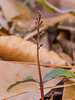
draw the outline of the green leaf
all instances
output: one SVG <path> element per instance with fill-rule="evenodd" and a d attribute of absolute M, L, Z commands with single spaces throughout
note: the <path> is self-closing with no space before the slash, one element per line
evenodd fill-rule
<path fill-rule="evenodd" d="M 67 9 L 63 9 L 61 10 L 55 7 L 45 0 L 35 0 L 38 2 L 43 4 L 50 12 L 54 13 L 58 12 L 59 13 L 66 14 L 64 13 L 69 13 L 75 15 L 75 10 Z"/>
<path fill-rule="evenodd" d="M 43 79 L 43 84 L 49 80 L 57 77 L 68 77 L 75 78 L 75 75 L 71 72 L 67 70 L 59 68 L 60 69 L 55 69 L 48 73 L 47 73 Z"/>
<path fill-rule="evenodd" d="M 36 1 L 43 4 L 43 0 L 34 0 Z"/>
<path fill-rule="evenodd" d="M 25 80 L 18 81 L 15 83 L 9 86 L 7 90 L 8 92 L 14 87 L 17 85 L 21 84 L 19 83 L 30 82 L 35 82 L 39 83 L 41 82 L 37 79 L 31 76 L 29 76 L 24 79 Z"/>

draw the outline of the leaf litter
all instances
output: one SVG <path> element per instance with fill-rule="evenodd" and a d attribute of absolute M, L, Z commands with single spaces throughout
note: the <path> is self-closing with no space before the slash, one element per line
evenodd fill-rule
<path fill-rule="evenodd" d="M 5 95 L 4 95 L 6 92 L 6 97 L 8 97 L 8 95 L 5 89 L 12 83 L 14 83 L 17 81 L 21 80 L 26 77 L 23 75 L 27 75 L 31 73 L 34 76 L 38 77 L 38 74 L 34 74 L 34 71 L 35 73 L 37 69 L 36 65 L 36 46 L 33 42 L 32 44 L 30 37 L 33 36 L 36 38 L 36 35 L 37 33 L 34 27 L 35 26 L 33 16 L 31 15 L 35 14 L 34 12 L 27 7 L 13 0 L 0 0 L 0 5 L 1 9 L 0 10 L 1 13 L 0 20 L 1 27 L 0 34 L 5 36 L 3 36 L 0 37 L 0 57 L 1 57 L 3 61 L 1 62 L 0 63 L 1 68 L 0 66 L 1 71 L 0 75 L 1 85 L 0 84 L 1 90 L 1 100 L 3 99 Z M 72 47 L 73 47 L 72 44 L 73 45 L 75 41 L 74 32 L 72 32 L 72 30 L 74 31 L 74 16 L 73 16 L 69 14 L 64 14 L 66 15 L 61 15 L 56 17 L 50 18 L 43 18 L 44 24 L 41 26 L 40 31 L 40 32 L 43 30 L 47 31 L 47 32 L 48 36 L 53 34 L 49 33 L 48 32 L 50 32 L 46 30 L 53 29 L 54 29 L 55 26 L 55 30 L 54 34 L 56 33 L 56 35 L 54 35 L 53 36 L 52 44 L 49 43 L 49 39 L 47 42 L 48 46 L 48 48 L 49 49 L 45 48 L 42 47 L 40 51 L 40 60 L 41 64 L 48 62 L 50 62 L 51 66 L 55 66 L 60 65 L 57 67 L 63 67 L 64 64 L 64 68 L 70 68 L 74 67 L 72 65 L 75 62 L 71 59 L 74 58 L 74 52 L 75 52 Z M 10 99 L 11 100 L 19 100 L 23 99 L 34 100 L 34 99 L 37 100 L 40 98 L 40 93 L 37 92 L 33 92 L 23 95 L 16 96 Z M 18 89 L 21 90 L 22 89 L 21 93 L 25 91 L 29 91 L 36 90 L 40 87 L 37 86 L 37 84 L 34 84 L 31 90 L 28 88 L 28 90 L 27 90 L 23 88 L 31 86 L 33 83 L 29 83 L 25 84 L 19 86 L 21 87 L 18 86 L 12 90 L 14 90 L 14 92 L 18 90 Z M 51 87 L 53 84 L 56 89 L 57 86 L 55 86 L 58 83 L 63 79 L 61 78 L 55 78 L 57 79 L 53 79 L 46 84 L 45 87 L 46 88 L 45 93 L 48 93 L 52 87 Z M 44 76 L 46 72 L 50 70 L 50 71 L 54 69 L 55 68 L 50 68 L 40 67 L 44 70 L 43 71 Z M 68 91 L 69 87 L 68 88 L 64 88 L 63 95 L 64 93 L 63 98 L 68 94 L 69 94 Z M 67 83 L 67 84 L 62 86 L 58 86 L 59 87 L 72 86 L 70 87 L 72 88 L 75 87 L 70 85 L 73 85 Z M 66 51 L 64 50 L 65 48 L 62 46 L 64 44 L 64 41 L 68 41 L 66 42 L 65 42 Z M 31 67 L 30 63 L 33 63 L 35 66 L 33 67 L 35 68 Z M 75 69 L 73 68 L 72 70 L 70 69 L 71 72 L 75 72 Z M 66 43 L 70 44 L 71 42 L 71 46 L 69 46 L 67 47 Z M 30 64 L 28 65 L 21 62 L 26 62 Z M 12 96 L 15 95 L 17 94 L 8 94 Z M 11 36 L 10 35 L 11 34 L 17 35 L 15 36 Z M 63 54 L 59 52 L 60 49 L 63 53 Z M 69 24 L 66 25 L 64 22 L 69 23 Z M 57 36 L 59 36 L 59 40 L 58 41 Z M 52 45 L 52 47 L 50 48 L 49 45 Z M 33 6 L 33 9 L 35 9 L 35 6 Z M 61 31 L 62 33 L 62 37 L 60 37 L 61 35 Z M 59 43 L 62 41 L 62 45 Z M 22 9 L 19 8 L 21 5 Z M 4 61 L 8 60 L 8 62 L 6 62 Z M 27 74 L 27 72 L 28 68 L 29 70 Z M 70 28 L 68 25 L 70 24 Z M 50 49 L 52 49 L 53 50 L 47 50 Z M 71 97 L 67 97 L 68 99 Z M 10 14 L 8 13 L 13 12 Z M 20 37 L 16 37 L 16 36 L 19 36 Z M 23 37 L 24 39 L 20 38 Z M 66 90 L 66 94 L 65 95 L 65 92 Z M 66 36 L 63 35 L 66 34 Z M 9 36 L 7 36 L 5 35 L 9 35 Z M 56 52 L 57 50 L 58 52 L 58 53 Z M 64 23 L 63 25 L 61 24 Z M 44 39 L 43 42 L 44 44 Z M 20 62 L 17 61 L 22 61 Z M 65 66 L 68 65 L 67 67 Z M 27 66 L 25 67 L 22 66 Z M 11 79 L 12 76 L 12 81 Z M 9 9 L 10 7 L 10 11 Z M 30 29 L 29 27 L 30 25 Z M 15 60 L 15 64 L 14 62 Z M 65 100 L 64 98 L 63 100 Z M 56 24 L 58 25 L 55 25 Z M 56 45 L 57 44 L 59 45 Z M 67 54 L 64 54 L 65 53 Z"/>

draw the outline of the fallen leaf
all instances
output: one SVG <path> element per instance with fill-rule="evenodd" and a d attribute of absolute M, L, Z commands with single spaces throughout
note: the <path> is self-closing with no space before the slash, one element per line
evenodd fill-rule
<path fill-rule="evenodd" d="M 65 87 L 64 89 L 63 96 L 62 100 L 75 100 L 75 86 L 68 86 L 70 87 Z M 67 84 L 73 83 L 73 81 L 72 80 L 68 80 L 64 83 Z"/>
<path fill-rule="evenodd" d="M 17 20 L 28 20 L 32 19 L 32 14 L 31 10 L 22 4 L 18 2 L 17 2 L 14 0 L 9 0 L 11 3 L 12 4 L 15 6 L 20 14 L 20 15 L 14 18 Z"/>
<path fill-rule="evenodd" d="M 8 31 L 9 29 L 8 23 L 6 21 L 3 17 L 0 17 L 0 27 L 4 27 L 3 28 Z M 0 29 L 1 29 L 2 28 L 0 28 Z"/>
<path fill-rule="evenodd" d="M 66 0 L 60 0 L 62 1 L 59 0 L 60 2 L 61 7 L 64 8 L 75 9 L 75 5 L 74 7 L 75 1 L 73 0 L 68 0 L 64 1 Z"/>
<path fill-rule="evenodd" d="M 0 0 L 0 5 L 3 12 L 3 14 L 7 21 L 11 21 L 13 19 L 11 18 L 16 18 L 17 20 L 20 19 L 18 20 L 22 19 L 27 20 L 31 19 L 31 15 L 32 15 L 30 10 L 29 9 L 18 2 L 17 2 L 14 0 Z M 12 13 L 11 14 L 11 12 L 12 12 Z"/>
<path fill-rule="evenodd" d="M 40 39 L 40 44 L 43 44 L 43 47 L 49 49 L 49 43 L 48 39 L 48 35 L 45 31 L 45 35 L 44 33 Z"/>
<path fill-rule="evenodd" d="M 13 21 L 12 27 L 10 28 L 9 33 L 12 34 L 17 34 L 18 32 L 18 35 L 22 37 L 26 36 L 29 32 L 31 32 L 35 30 L 35 25 L 34 20 L 28 20 L 30 21 L 24 20 L 15 20 L 17 21 Z M 29 28 L 27 27 L 30 26 Z"/>
<path fill-rule="evenodd" d="M 4 29 L 8 31 L 9 29 L 8 23 L 7 22 L 3 16 L 1 9 L 0 11 L 0 30 L 3 26 Z"/>
<path fill-rule="evenodd" d="M 2 11 L 0 9 L 0 31 L 2 27 L 3 28 L 8 31 L 9 30 L 9 26 L 3 15 Z"/>
<path fill-rule="evenodd" d="M 72 60 L 73 61 L 71 57 L 65 53 L 61 52 L 63 53 L 58 52 L 59 56 L 68 63 L 67 64 L 67 65 L 71 65 Z"/>
<path fill-rule="evenodd" d="M 61 31 L 57 37 L 56 36 L 57 40 L 65 40 L 66 39 L 67 41 L 68 37 L 68 36 L 67 32 L 63 31 L 65 32 Z"/>
<path fill-rule="evenodd" d="M 5 37 L 1 36 L 0 39 L 0 57 L 1 57 L 6 60 L 17 61 L 33 62 L 37 62 L 37 56 L 36 58 L 37 54 L 36 44 L 34 44 L 31 42 L 25 40 L 21 38 L 14 36 L 3 36 Z M 67 62 L 65 60 L 61 59 L 57 53 L 53 51 L 50 51 L 42 47 L 40 49 L 40 61 L 41 63 L 44 62 L 42 63 L 46 62 L 50 62 L 52 64 L 64 64 Z"/>
<path fill-rule="evenodd" d="M 3 14 L 7 21 L 14 17 L 18 16 L 19 14 L 19 13 L 16 7 L 8 0 L 0 0 L 0 5 L 3 12 Z"/>
<path fill-rule="evenodd" d="M 72 57 L 73 44 L 73 42 L 68 40 L 64 40 L 58 39 L 58 41 L 62 48 L 64 52 L 71 56 Z"/>

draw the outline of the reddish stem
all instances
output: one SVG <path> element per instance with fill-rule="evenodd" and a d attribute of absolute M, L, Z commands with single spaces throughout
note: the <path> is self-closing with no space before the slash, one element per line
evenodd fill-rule
<path fill-rule="evenodd" d="M 41 96 L 41 100 L 44 100 L 44 96 L 43 85 L 40 86 Z"/>
<path fill-rule="evenodd" d="M 38 33 L 37 36 L 37 58 L 38 68 L 40 81 L 40 86 L 41 96 L 41 100 L 44 100 L 44 93 L 43 89 L 42 78 L 40 65 L 39 54 L 39 48 L 40 50 L 39 41 L 40 34 L 39 30 L 40 24 L 40 20 L 41 18 L 39 13 L 38 25 L 37 28 Z"/>
<path fill-rule="evenodd" d="M 40 81 L 40 86 L 41 96 L 41 100 L 44 100 L 44 94 L 42 81 L 41 71 L 40 67 L 39 56 L 39 44 L 38 46 L 39 42 L 38 41 L 37 46 L 37 58 L 38 68 Z"/>

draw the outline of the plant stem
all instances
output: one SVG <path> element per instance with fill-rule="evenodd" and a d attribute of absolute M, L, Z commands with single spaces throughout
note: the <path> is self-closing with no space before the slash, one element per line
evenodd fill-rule
<path fill-rule="evenodd" d="M 39 60 L 39 49 L 40 49 L 40 45 L 39 45 L 39 37 L 40 37 L 39 27 L 40 27 L 40 17 L 39 17 L 39 19 L 38 19 L 38 27 L 37 27 L 38 34 L 37 34 L 37 63 L 38 63 L 39 78 L 40 78 L 40 91 L 41 91 L 41 100 L 44 100 L 44 90 L 43 90 L 43 84 L 42 84 L 42 75 L 41 75 L 40 60 Z M 40 15 L 39 15 L 40 16 Z"/>
<path fill-rule="evenodd" d="M 39 56 L 39 41 L 37 44 L 37 58 L 38 68 L 40 81 L 40 86 L 41 96 L 41 100 L 44 100 L 44 94 L 42 81 L 41 71 L 40 67 Z"/>

